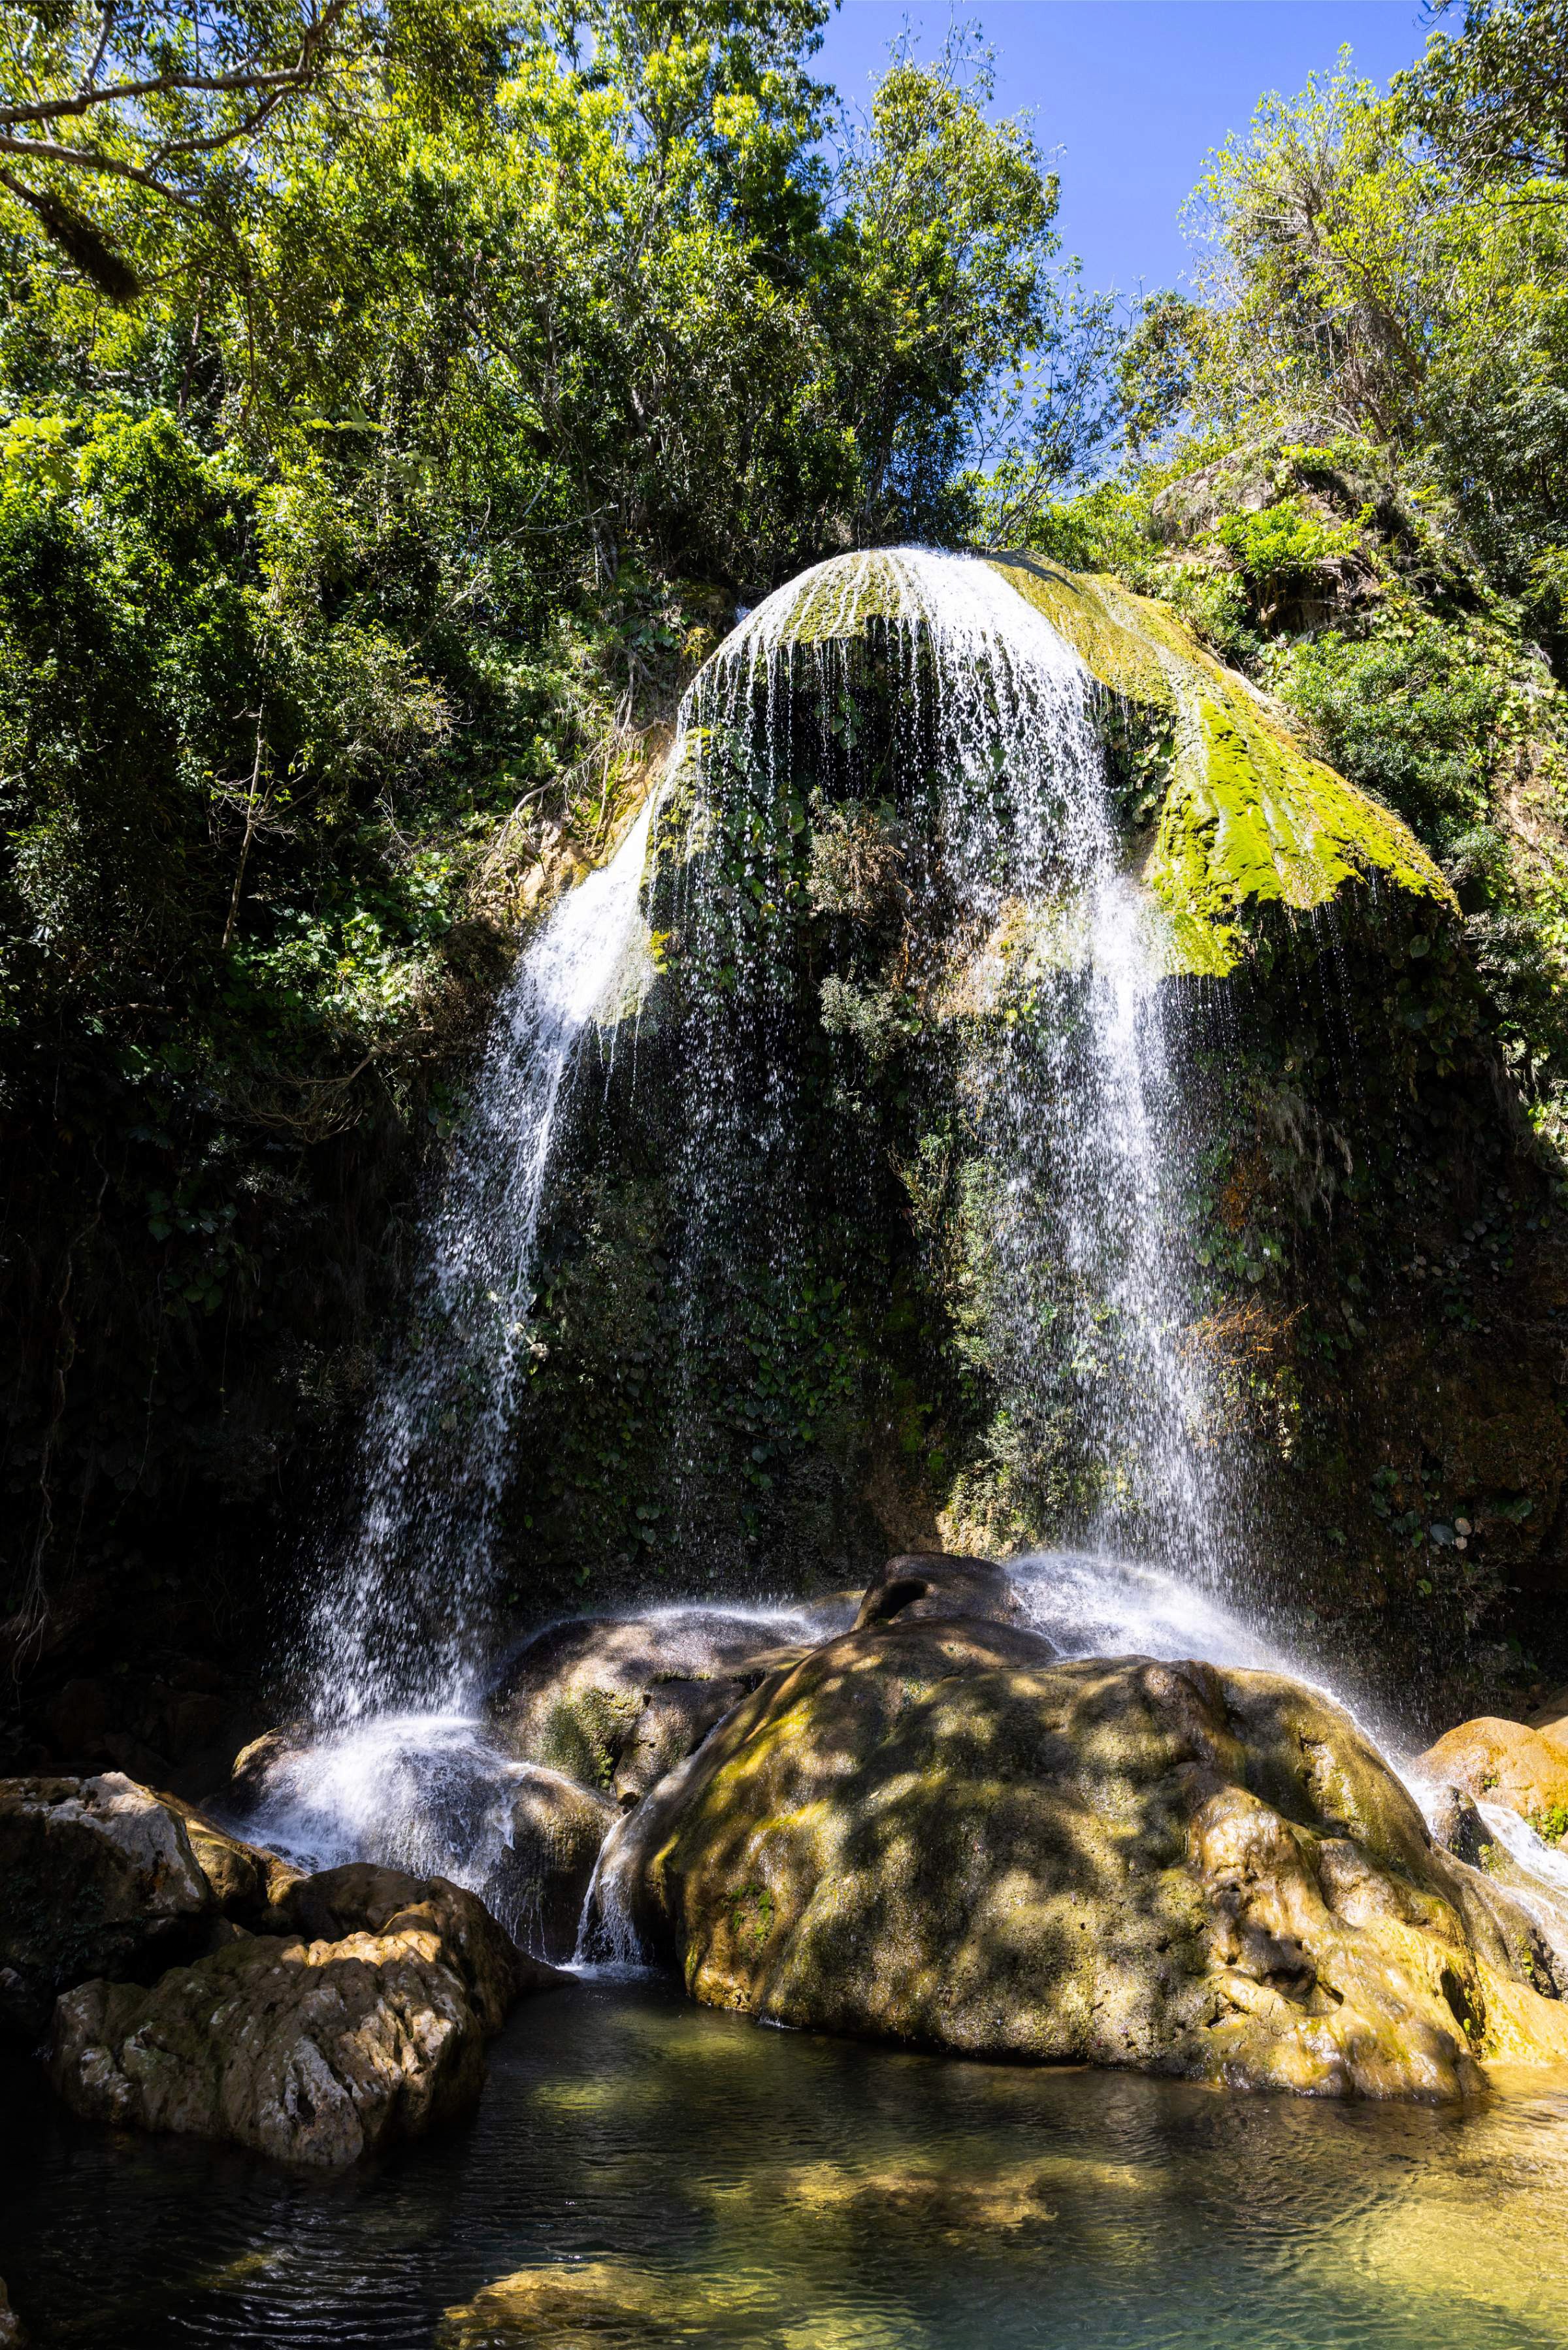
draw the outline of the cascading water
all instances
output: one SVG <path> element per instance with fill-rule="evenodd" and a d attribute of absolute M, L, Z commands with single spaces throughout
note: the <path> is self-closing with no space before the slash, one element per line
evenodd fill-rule
<path fill-rule="evenodd" d="M 535 1249 L 560 1105 L 577 1051 L 627 965 L 658 806 L 670 810 L 661 846 L 679 1013 L 680 1124 L 671 1140 L 680 1313 L 670 1428 L 689 1556 L 702 1557 L 701 1349 L 747 1317 L 803 1439 L 817 1442 L 808 1381 L 778 1377 L 780 1348 L 810 1347 L 813 1149 L 805 1115 L 823 1053 L 884 1024 L 932 1035 L 967 1150 L 961 1213 L 979 1235 L 965 1346 L 994 1400 L 991 1470 L 1075 1549 L 1032 1552 L 1012 1568 L 1027 1611 L 1064 1657 L 1136 1653 L 1301 1672 L 1244 1615 L 1231 1477 L 1204 1370 L 1183 1215 L 1193 1168 L 1158 929 L 1123 857 L 1091 677 L 1048 622 L 984 561 L 908 549 L 834 559 L 767 598 L 730 638 L 688 693 L 666 783 L 610 865 L 566 897 L 522 959 L 498 1012 L 447 1185 L 429 1223 L 413 1339 L 376 1401 L 366 1432 L 358 1540 L 323 1591 L 315 1623 L 316 1709 L 327 1733 L 278 1765 L 251 1832 L 312 1866 L 366 1856 L 457 1877 L 523 1929 L 527 1892 L 506 1894 L 516 1760 L 479 1717 L 491 1550 L 527 1347 Z M 892 909 L 898 987 L 877 995 L 802 961 L 795 925 L 811 904 L 860 921 L 863 903 Z M 637 1958 L 612 1835 L 590 1891 L 600 1958 Z M 821 1638 L 828 1625 L 778 1618 L 774 1637 Z M 954 1531 L 990 1548 L 972 1495 Z M 808 867 L 801 845 L 812 828 L 832 855 Z"/>
<path fill-rule="evenodd" d="M 609 863 L 567 893 L 523 953 L 495 1014 L 474 1091 L 441 1195 L 424 1229 L 424 1262 L 411 1336 L 374 1401 L 361 1446 L 361 1508 L 355 1542 L 324 1575 L 309 1630 L 309 1660 L 316 1737 L 278 1759 L 251 1830 L 313 1868 L 364 1856 L 484 1887 L 500 1913 L 516 1924 L 514 1898 L 496 1888 L 510 1852 L 512 1760 L 492 1742 L 475 1714 L 481 1607 L 489 1589 L 496 1507 L 506 1484 L 508 1442 L 527 1356 L 535 1242 L 564 1092 L 585 1037 L 627 979 L 658 795 L 654 795 Z"/>
<path fill-rule="evenodd" d="M 499 1004 L 444 1189 L 423 1233 L 424 1265 L 410 1338 L 372 1405 L 361 1449 L 362 1504 L 356 1541 L 325 1579 L 311 1626 L 317 1717 L 327 1721 L 417 1708 L 461 1715 L 472 1689 L 476 1610 L 489 1582 L 495 1510 L 504 1486 L 519 1380 L 526 1364 L 535 1247 L 563 1087 L 584 1036 L 624 973 L 636 927 L 654 804 L 650 799 L 613 859 L 566 894 L 523 955 Z"/>
<path fill-rule="evenodd" d="M 983 560 L 910 548 L 836 558 L 805 574 L 750 613 L 689 696 L 685 893 L 677 915 L 694 972 L 694 1103 L 688 1139 L 688 1293 L 702 1288 L 705 1263 L 729 1263 L 731 1294 L 739 1260 L 785 1268 L 797 1248 L 797 1086 L 785 1037 L 803 993 L 786 947 L 801 891 L 794 845 L 803 828 L 801 773 L 828 779 L 830 823 L 868 788 L 894 811 L 860 857 L 896 865 L 905 909 L 907 1000 L 968 1035 L 961 1088 L 973 1146 L 972 1204 L 989 1236 L 981 1308 L 984 1357 L 1001 1405 L 993 1436 L 999 1468 L 1029 1472 L 1070 1428 L 1079 1491 L 1056 1502 L 1055 1522 L 1097 1546 L 1138 1552 L 1218 1584 L 1232 1560 L 1233 1534 L 1199 1355 L 1181 1227 L 1187 1145 L 1173 1082 L 1157 934 L 1136 885 L 1123 869 L 1089 672 L 1045 619 Z M 888 734 L 869 788 L 858 743 L 868 692 L 887 712 Z M 822 1025 L 852 1026 L 857 1006 L 840 980 L 822 988 Z"/>

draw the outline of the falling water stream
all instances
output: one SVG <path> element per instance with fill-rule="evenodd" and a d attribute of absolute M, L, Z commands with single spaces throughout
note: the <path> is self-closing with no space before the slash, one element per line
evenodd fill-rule
<path fill-rule="evenodd" d="M 1313 2350 L 1512 2350 L 1568 2340 L 1562 2203 L 1568 2191 L 1568 2097 L 1472 2116 L 1234 2096 L 1150 2079 L 963 2063 L 757 2028 L 684 2005 L 665 1985 L 596 1981 L 523 2008 L 499 2044 L 473 2131 L 413 2148 L 323 2197 L 249 2161 L 173 2141 L 124 2152 L 51 2108 L 25 2131 L 28 2175 L 0 2173 L 0 2268 L 84 2350 L 182 2342 L 291 2345 L 676 2343 L 792 2350 L 1017 2350 L 1048 2342 L 1227 2350 L 1265 2340 Z M 1071 1545 L 1010 1562 L 1031 1619 L 1068 1658 L 1134 1653 L 1314 1674 L 1249 1617 L 1229 1469 L 1202 1371 L 1181 1222 L 1189 1160 L 1156 930 L 1121 857 L 1086 671 L 1045 620 L 983 562 L 909 548 L 822 565 L 751 612 L 688 694 L 667 788 L 685 804 L 680 912 L 696 970 L 722 969 L 724 986 L 696 993 L 688 1050 L 689 1284 L 714 1252 L 793 1248 L 794 1072 L 781 1044 L 799 1009 L 771 920 L 799 752 L 829 763 L 869 634 L 886 668 L 909 798 L 903 876 L 912 929 L 940 941 L 920 984 L 975 1024 L 964 1097 L 983 1169 L 988 1361 L 1020 1459 L 1052 1416 L 1071 1415 L 1093 1472 Z M 247 1832 L 312 1866 L 372 1856 L 488 1887 L 508 1846 L 511 1759 L 483 1722 L 483 1616 L 530 1330 L 536 1236 L 577 1055 L 624 993 L 657 810 L 650 801 L 611 862 L 567 894 L 523 951 L 496 1015 L 446 1182 L 429 1219 L 410 1331 L 369 1414 L 356 1534 L 322 1578 L 313 1633 L 316 1735 L 280 1762 Z M 1513 1815 L 1486 1813 L 1496 1837 L 1550 1889 L 1567 1871 Z M 757 1610 L 759 1638 L 815 1638 L 846 1618 Z M 751 912 L 713 879 L 724 840 L 743 842 Z M 78 2251 L 90 2229 L 116 2286 L 97 2295 Z"/>
<path fill-rule="evenodd" d="M 519 1769 L 483 1721 L 484 1617 L 529 1327 L 538 1225 L 576 1055 L 624 996 L 657 811 L 666 793 L 680 842 L 677 912 L 694 975 L 684 1033 L 687 1295 L 716 1253 L 786 1266 L 796 1246 L 797 1075 L 788 1038 L 799 1008 L 782 910 L 800 813 L 797 768 L 833 773 L 875 650 L 889 724 L 908 928 L 929 950 L 919 980 L 927 1002 L 968 1022 L 963 1097 L 982 1172 L 979 1204 L 989 1252 L 984 1333 L 1003 1433 L 1020 1459 L 1065 1413 L 1092 1473 L 1069 1547 L 1013 1560 L 1011 1572 L 1033 1618 L 1066 1657 L 1136 1653 L 1321 1675 L 1268 1638 L 1246 1608 L 1231 1465 L 1204 1376 L 1183 1220 L 1194 1143 L 1182 1118 L 1157 920 L 1124 862 L 1088 671 L 1044 618 L 985 561 L 909 548 L 836 558 L 785 586 L 746 616 L 688 691 L 667 775 L 609 863 L 568 892 L 524 950 L 497 1012 L 445 1185 L 429 1219 L 411 1327 L 367 1420 L 357 1535 L 322 1582 L 314 1624 L 315 1734 L 275 1764 L 252 1833 L 309 1866 L 361 1856 L 448 1875 L 497 1898 Z M 1552 1896 L 1552 1858 L 1514 1821 L 1495 1833 Z M 636 1958 L 602 1886 L 600 1957 Z M 802 1638 L 802 1619 L 786 1607 L 758 1617 L 772 1640 Z M 694 1440 L 678 1408 L 669 1442 L 678 1457 Z"/>

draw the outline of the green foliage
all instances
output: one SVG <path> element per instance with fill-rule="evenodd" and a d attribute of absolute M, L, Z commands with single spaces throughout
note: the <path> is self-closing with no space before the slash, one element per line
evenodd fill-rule
<path fill-rule="evenodd" d="M 1266 594 L 1282 588 L 1298 587 L 1323 563 L 1359 550 L 1358 534 L 1350 525 L 1334 525 L 1304 510 L 1299 499 L 1286 498 L 1259 511 L 1223 516 L 1215 532 L 1216 540 L 1230 552 L 1243 580 L 1253 592 Z"/>

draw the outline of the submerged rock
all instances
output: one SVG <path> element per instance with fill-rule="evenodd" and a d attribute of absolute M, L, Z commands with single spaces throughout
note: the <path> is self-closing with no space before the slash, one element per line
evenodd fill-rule
<path fill-rule="evenodd" d="M 545 1766 L 585 1786 L 606 1791 L 624 1804 L 633 1804 L 690 1752 L 770 1669 L 802 1653 L 798 1647 L 780 1650 L 756 1619 L 691 1607 L 637 1617 L 572 1619 L 545 1629 L 522 1651 L 487 1708 L 496 1737 L 521 1759 Z"/>
<path fill-rule="evenodd" d="M 765 2277 L 740 2275 L 722 2280 L 666 2277 L 616 2258 L 526 2268 L 486 2284 L 470 2301 L 446 2309 L 435 2333 L 436 2350 L 492 2350 L 492 2345 L 533 2342 L 575 2350 L 577 2345 L 603 2344 L 607 2350 L 640 2350 L 644 2344 L 691 2344 L 706 2320 L 728 2331 L 738 2323 L 767 2327 L 776 2313 L 774 2287 Z"/>
<path fill-rule="evenodd" d="M 522 1957 L 473 1896 L 448 1884 L 359 1864 L 300 1881 L 287 1898 L 303 1936 L 251 1936 L 236 1929 L 225 1945 L 193 1965 L 170 1970 L 152 1989 L 94 1981 L 63 1996 L 57 2008 L 49 2068 L 54 2085 L 76 2111 L 108 2123 L 225 2139 L 286 2162 L 333 2168 L 449 2118 L 473 2102 L 483 2078 L 483 2046 L 519 1995 L 556 1981 L 553 1971 Z"/>
<path fill-rule="evenodd" d="M 0 2350 L 26 2350 L 26 2339 L 18 2318 L 12 2307 L 5 2282 L 0 2279 Z"/>
<path fill-rule="evenodd" d="M 1557 1838 L 1568 1826 L 1568 1750 L 1540 1731 L 1504 1718 L 1480 1717 L 1449 1731 L 1416 1761 L 1415 1771 L 1436 1783 L 1460 1789 L 1476 1802 L 1490 1802 L 1515 1811 L 1540 1832 Z"/>
<path fill-rule="evenodd" d="M 1481 2085 L 1481 2058 L 1568 2059 L 1568 2010 L 1531 1987 L 1532 1922 L 1482 1877 L 1436 1850 L 1410 1795 L 1344 1712 L 1316 1693 L 1276 1675 L 1136 1659 L 1062 1663 L 1039 1636 L 1003 1624 L 901 1619 L 831 1641 L 761 1689 L 613 1835 L 600 1873 L 601 1899 L 630 1919 L 653 1954 L 677 1963 L 697 1999 L 797 2025 L 896 2037 L 969 2054 L 1126 2065 L 1231 2085 L 1335 2095 L 1450 2096 Z"/>
<path fill-rule="evenodd" d="M 197 1948 L 217 1912 L 217 1901 L 178 1813 L 119 1772 L 86 1778 L 24 1778 L 0 1782 L 0 2031 L 35 2039 L 43 2035 L 57 1993 L 94 1976 L 148 1977 Z"/>

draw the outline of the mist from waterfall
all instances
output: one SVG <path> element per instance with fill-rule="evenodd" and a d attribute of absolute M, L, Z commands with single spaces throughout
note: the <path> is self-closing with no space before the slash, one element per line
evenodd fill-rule
<path fill-rule="evenodd" d="M 657 796 L 650 798 L 612 860 L 566 893 L 522 952 L 498 1004 L 442 1188 L 421 1231 L 421 1267 L 409 1331 L 372 1401 L 359 1450 L 359 1513 L 352 1540 L 323 1570 L 307 1638 L 316 1719 L 339 1722 L 391 1710 L 462 1715 L 476 1663 L 472 1636 L 491 1579 L 496 1512 L 507 1482 L 509 1444 L 529 1354 L 535 1244 L 565 1088 L 585 1036 L 627 979 Z"/>

